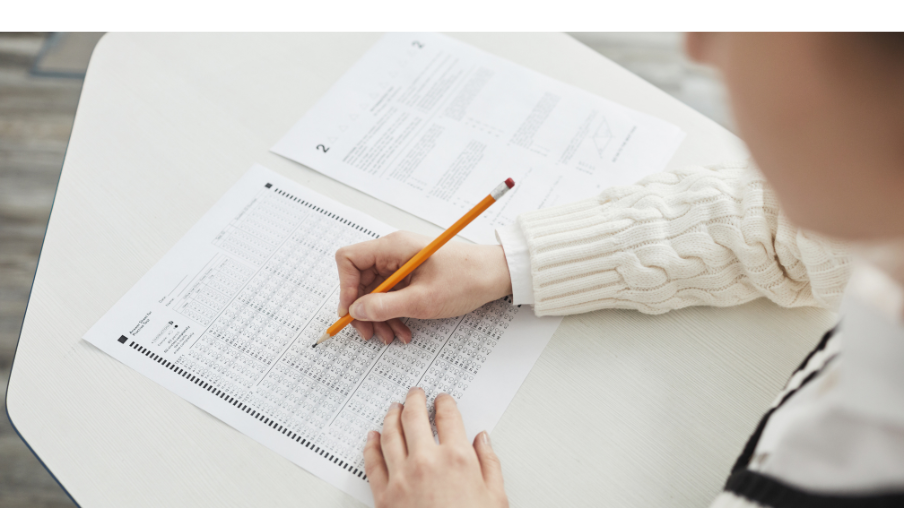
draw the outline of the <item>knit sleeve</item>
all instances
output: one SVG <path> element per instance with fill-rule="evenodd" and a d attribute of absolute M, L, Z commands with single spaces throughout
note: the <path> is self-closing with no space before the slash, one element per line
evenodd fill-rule
<path fill-rule="evenodd" d="M 655 174 L 631 186 L 611 188 L 598 197 L 519 215 L 518 223 L 528 243 L 536 314 L 541 315 L 566 315 L 606 308 L 635 309 L 645 313 L 656 314 L 693 305 L 732 306 L 764 296 L 783 307 L 812 306 L 831 308 L 838 306 L 851 266 L 844 245 L 795 228 L 780 211 L 777 200 L 758 171 L 744 163 L 713 168 L 695 167 Z"/>

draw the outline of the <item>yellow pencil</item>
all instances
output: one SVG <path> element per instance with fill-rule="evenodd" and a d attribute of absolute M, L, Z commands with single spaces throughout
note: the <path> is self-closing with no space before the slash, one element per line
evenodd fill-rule
<path fill-rule="evenodd" d="M 445 244 L 493 204 L 515 185 L 512 179 L 508 178 L 449 228 L 414 256 L 376 288 L 371 293 L 379 293 L 387 292 L 406 277 Z M 349 313 L 339 319 L 332 325 L 326 331 L 312 347 L 323 342 L 339 333 L 345 327 L 354 320 Z"/>

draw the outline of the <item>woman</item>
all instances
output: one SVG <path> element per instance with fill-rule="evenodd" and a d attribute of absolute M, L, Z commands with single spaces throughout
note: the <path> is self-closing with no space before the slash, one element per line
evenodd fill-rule
<path fill-rule="evenodd" d="M 764 296 L 783 306 L 838 307 L 844 296 L 842 325 L 828 333 L 795 373 L 742 452 L 714 506 L 869 506 L 904 505 L 904 367 L 904 279 L 904 193 L 904 34 L 692 34 L 686 40 L 691 57 L 720 69 L 728 86 L 738 127 L 763 175 L 745 164 L 683 169 L 654 175 L 632 186 L 610 189 L 596 198 L 521 215 L 516 224 L 496 231 L 502 246 L 448 245 L 415 272 L 406 286 L 392 293 L 359 297 L 422 247 L 428 239 L 404 232 L 342 249 L 336 254 L 342 289 L 339 314 L 351 313 L 363 338 L 410 341 L 412 335 L 398 317 L 437 318 L 463 314 L 510 293 L 517 303 L 530 303 L 539 315 L 564 315 L 606 308 L 628 308 L 654 314 L 691 305 L 734 305 Z M 366 467 L 377 506 L 507 506 L 499 464 L 485 432 L 468 444 L 454 400 L 447 395 L 436 398 L 436 422 L 441 444 L 433 443 L 422 390 L 414 388 L 403 406 L 393 405 L 386 416 L 382 435 L 371 432 L 365 450 Z M 843 240 L 857 255 L 853 263 L 839 241 Z"/>

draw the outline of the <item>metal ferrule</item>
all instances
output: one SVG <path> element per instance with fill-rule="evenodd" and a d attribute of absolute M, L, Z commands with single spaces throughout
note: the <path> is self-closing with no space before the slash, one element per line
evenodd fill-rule
<path fill-rule="evenodd" d="M 495 200 L 499 200 L 504 194 L 511 189 L 503 182 L 497 186 L 490 194 Z"/>

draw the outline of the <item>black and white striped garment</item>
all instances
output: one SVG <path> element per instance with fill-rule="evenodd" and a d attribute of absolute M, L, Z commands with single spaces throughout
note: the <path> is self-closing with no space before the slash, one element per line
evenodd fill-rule
<path fill-rule="evenodd" d="M 904 507 L 904 494 L 851 495 L 825 494 L 809 492 L 749 469 L 750 464 L 760 439 L 772 415 L 778 410 L 802 388 L 816 378 L 837 355 L 840 348 L 840 334 L 837 327 L 827 332 L 791 376 L 786 386 L 760 421 L 733 467 L 722 492 L 714 501 L 710 508 L 791 508 L 854 508 Z"/>

